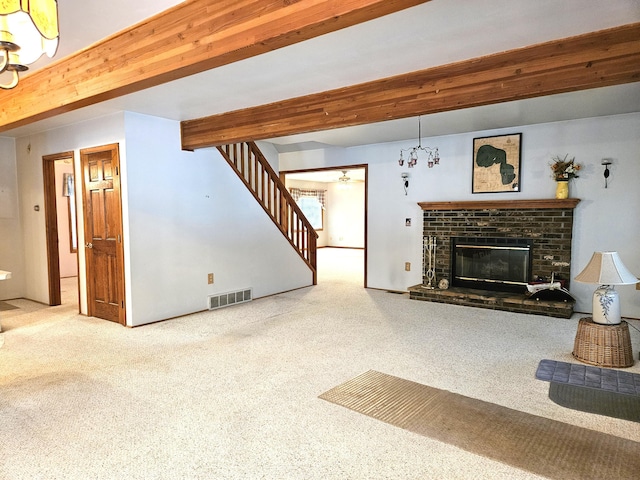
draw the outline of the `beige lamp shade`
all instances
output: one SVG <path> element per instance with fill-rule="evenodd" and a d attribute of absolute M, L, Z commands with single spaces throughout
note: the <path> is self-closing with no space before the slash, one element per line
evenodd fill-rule
<path fill-rule="evenodd" d="M 617 252 L 594 252 L 591 259 L 585 268 L 575 278 L 576 281 L 587 283 L 603 285 L 625 285 L 638 283 L 640 280 L 627 269 L 622 262 Z"/>
<path fill-rule="evenodd" d="M 601 285 L 594 292 L 592 300 L 592 318 L 594 323 L 609 325 L 616 325 L 621 323 L 621 318 L 619 297 L 613 286 L 620 285 L 635 284 L 639 281 L 623 264 L 617 252 L 594 252 L 591 259 L 583 271 L 575 277 L 576 281 Z"/>

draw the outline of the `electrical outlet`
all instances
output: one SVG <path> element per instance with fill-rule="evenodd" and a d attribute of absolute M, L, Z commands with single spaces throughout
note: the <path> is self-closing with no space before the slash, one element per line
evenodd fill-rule
<path fill-rule="evenodd" d="M 409 262 L 405 262 L 405 271 L 410 271 L 411 269 L 411 263 Z"/>
<path fill-rule="evenodd" d="M 208 276 L 208 284 L 213 284 L 214 282 L 214 275 L 213 273 L 209 273 Z"/>

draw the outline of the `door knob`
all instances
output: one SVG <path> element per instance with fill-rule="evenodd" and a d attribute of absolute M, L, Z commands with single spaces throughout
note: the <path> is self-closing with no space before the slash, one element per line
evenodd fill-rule
<path fill-rule="evenodd" d="M 88 248 L 92 248 L 93 247 L 92 243 L 87 243 L 84 245 Z"/>

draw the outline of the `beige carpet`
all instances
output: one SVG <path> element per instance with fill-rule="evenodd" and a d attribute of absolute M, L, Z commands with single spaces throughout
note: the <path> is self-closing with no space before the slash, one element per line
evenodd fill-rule
<path fill-rule="evenodd" d="M 638 423 L 563 408 L 548 399 L 548 384 L 534 378 L 541 357 L 569 362 L 579 316 L 568 320 L 414 301 L 405 296 L 363 287 L 363 252 L 340 249 L 319 250 L 319 285 L 210 312 L 205 312 L 135 329 L 78 315 L 77 294 L 70 294 L 61 306 L 52 308 L 23 300 L 10 302 L 21 308 L 0 313 L 4 340 L 0 353 L 0 476 L 1 480 L 44 479 L 210 479 L 223 480 L 284 479 L 288 480 L 541 479 L 540 475 L 371 418 L 319 399 L 317 395 L 370 369 L 518 411 L 640 443 Z M 632 329 L 632 341 L 637 358 L 640 333 Z M 638 362 L 627 371 L 640 372 Z M 370 277 L 371 287 L 380 281 Z"/>
<path fill-rule="evenodd" d="M 494 459 L 524 470 L 555 479 L 566 480 L 578 480 L 586 478 L 632 478 L 640 473 L 640 443 L 526 413 L 374 371 L 368 371 L 322 394 L 320 398 L 398 427 L 450 444 L 467 451 Z"/>

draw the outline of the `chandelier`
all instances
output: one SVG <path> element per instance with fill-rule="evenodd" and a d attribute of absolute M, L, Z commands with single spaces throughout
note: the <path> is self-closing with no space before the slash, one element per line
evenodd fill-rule
<path fill-rule="evenodd" d="M 338 180 L 340 183 L 341 184 L 346 184 L 350 181 L 350 177 L 347 176 L 347 170 L 343 170 L 342 172 L 343 174 L 342 176 L 338 178 Z"/>
<path fill-rule="evenodd" d="M 18 84 L 19 78 L 18 73 L 28 70 L 28 66 L 36 61 L 44 54 L 51 58 L 57 51 L 59 33 L 58 29 L 57 0 L 0 0 L 0 75 L 8 71 L 12 77 L 8 83 L 3 83 L 0 79 L 0 89 L 12 89 Z"/>
<path fill-rule="evenodd" d="M 419 122 L 418 145 L 412 148 L 404 149 L 400 149 L 400 157 L 398 161 L 399 165 L 403 167 L 405 160 L 403 156 L 403 152 L 410 152 L 407 162 L 407 167 L 412 168 L 417 164 L 419 151 L 427 153 L 427 164 L 429 168 L 439 164 L 440 160 L 438 148 L 424 147 L 421 144 L 421 118 L 418 117 Z"/>

